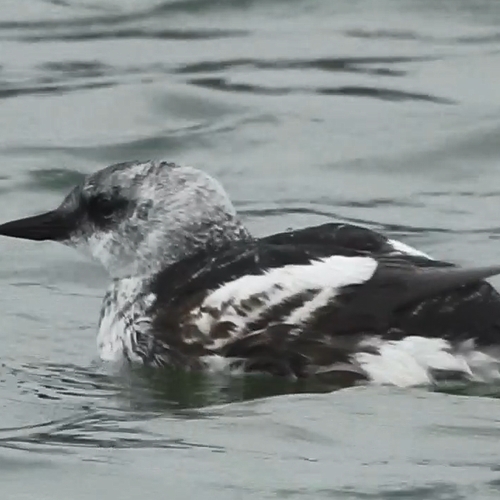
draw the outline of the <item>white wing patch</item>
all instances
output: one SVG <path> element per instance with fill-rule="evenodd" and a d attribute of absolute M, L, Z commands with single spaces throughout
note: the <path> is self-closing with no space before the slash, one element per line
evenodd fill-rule
<path fill-rule="evenodd" d="M 320 307 L 326 304 L 338 293 L 338 289 L 347 285 L 364 283 L 372 277 L 378 265 L 375 259 L 368 257 L 355 257 L 333 256 L 302 265 L 289 265 L 270 270 L 260 275 L 247 275 L 224 285 L 209 294 L 202 304 L 193 314 L 195 325 L 207 335 L 214 322 L 214 311 L 217 311 L 217 322 L 227 321 L 233 323 L 237 329 L 244 328 L 246 324 L 257 319 L 272 306 L 303 292 L 312 291 L 317 292 L 312 299 L 299 307 L 288 316 L 287 322 L 299 323 L 304 320 Z"/>

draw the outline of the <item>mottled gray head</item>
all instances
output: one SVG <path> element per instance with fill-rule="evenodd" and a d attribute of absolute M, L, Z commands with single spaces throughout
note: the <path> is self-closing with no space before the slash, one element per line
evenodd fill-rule
<path fill-rule="evenodd" d="M 233 205 L 221 185 L 207 174 L 194 168 L 177 166 L 169 163 L 148 161 L 124 163 L 110 166 L 86 177 L 82 183 L 74 188 L 57 209 L 44 214 L 15 221 L 0 225 L 0 235 L 36 240 L 54 240 L 82 249 L 101 262 L 112 277 L 117 278 L 134 275 L 146 275 L 210 245 L 215 247 L 231 241 L 249 238 L 248 234 L 237 218 Z"/>

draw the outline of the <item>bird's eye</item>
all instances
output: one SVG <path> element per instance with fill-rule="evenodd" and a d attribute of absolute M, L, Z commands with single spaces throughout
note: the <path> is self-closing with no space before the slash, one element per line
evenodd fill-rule
<path fill-rule="evenodd" d="M 114 211 L 114 205 L 111 199 L 100 195 L 96 196 L 89 200 L 89 207 L 88 205 L 90 215 L 100 219 L 102 217 L 107 218 L 111 217 Z"/>
<path fill-rule="evenodd" d="M 106 219 L 110 218 L 113 214 L 115 210 L 115 206 L 112 202 L 111 200 L 105 199 L 101 199 L 103 200 L 99 200 L 98 205 L 99 211 L 101 216 Z"/>
<path fill-rule="evenodd" d="M 102 224 L 110 220 L 119 211 L 126 205 L 126 201 L 120 198 L 112 198 L 102 195 L 98 195 L 91 198 L 88 203 L 88 209 L 89 217 L 98 224 Z"/>

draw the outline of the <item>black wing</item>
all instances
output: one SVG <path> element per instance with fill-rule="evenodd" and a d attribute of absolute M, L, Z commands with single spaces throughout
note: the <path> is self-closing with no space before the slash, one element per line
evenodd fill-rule
<path fill-rule="evenodd" d="M 380 262 L 373 278 L 364 284 L 347 287 L 328 304 L 315 312 L 306 323 L 299 326 L 275 322 L 257 331 L 235 338 L 225 346 L 223 355 L 244 359 L 244 368 L 248 371 L 264 371 L 279 375 L 304 377 L 313 376 L 337 384 L 348 385 L 368 376 L 353 360 L 353 355 L 363 351 L 376 353 L 376 349 L 360 342 L 369 335 L 393 340 L 412 335 L 427 337 L 444 337 L 453 343 L 473 338 L 479 345 L 500 343 L 500 296 L 484 279 L 500 273 L 500 267 L 467 270 L 454 268 L 442 269 L 417 268 L 400 261 Z"/>
<path fill-rule="evenodd" d="M 400 259 L 381 259 L 372 278 L 363 284 L 347 286 L 335 298 L 333 304 L 328 304 L 314 314 L 308 325 L 309 330 L 324 331 L 333 326 L 336 332 L 343 334 L 364 332 L 394 338 L 415 335 L 426 337 L 443 337 L 445 332 L 449 332 L 452 339 L 485 338 L 495 325 L 500 324 L 500 297 L 493 287 L 483 280 L 500 273 L 500 266 L 495 266 L 473 269 L 463 269 L 454 267 L 440 268 L 419 267 Z M 469 321 L 462 321 L 465 314 L 470 315 Z"/>
<path fill-rule="evenodd" d="M 350 362 L 352 353 L 359 352 L 359 340 L 368 333 L 392 339 L 413 335 L 429 337 L 445 337 L 452 341 L 473 338 L 481 344 L 498 343 L 500 323 L 500 296 L 484 279 L 500 273 L 500 266 L 471 270 L 457 268 L 449 264 L 403 256 L 392 257 L 378 256 L 360 244 L 357 248 L 342 246 L 332 235 L 323 242 L 324 232 L 320 231 L 313 237 L 306 237 L 304 233 L 286 233 L 236 245 L 216 252 L 206 251 L 184 260 L 162 271 L 150 285 L 157 298 L 152 313 L 156 317 L 155 336 L 178 353 L 184 359 L 203 355 L 205 347 L 204 336 L 188 350 L 182 339 L 184 334 L 196 336 L 196 332 L 178 332 L 179 320 L 194 307 L 200 305 L 209 292 L 237 278 L 290 264 L 307 264 L 313 260 L 333 255 L 370 256 L 377 261 L 377 269 L 372 278 L 363 284 L 344 287 L 325 305 L 314 312 L 306 322 L 300 325 L 285 324 L 294 301 L 276 308 L 252 330 L 239 337 L 223 332 L 232 325 L 220 325 L 217 334 L 227 336 L 228 342 L 219 354 L 244 358 L 247 370 L 262 370 L 280 374 L 309 375 L 313 366 L 315 375 L 322 369 L 337 376 L 339 371 L 351 378 L 361 377 L 362 373 Z"/>
<path fill-rule="evenodd" d="M 371 229 L 346 223 L 327 223 L 321 225 L 283 232 L 261 238 L 261 242 L 273 245 L 291 245 L 302 248 L 315 247 L 321 248 L 326 255 L 337 255 L 354 256 L 369 255 L 377 258 L 393 256 L 422 267 L 452 267 L 453 264 L 421 256 L 398 253 L 387 237 Z"/>
<path fill-rule="evenodd" d="M 335 255 L 352 256 L 365 256 L 366 252 L 337 245 L 333 242 L 322 243 L 315 239 L 311 242 L 301 236 L 301 241 L 288 242 L 286 237 L 281 239 L 280 235 L 274 235 L 270 242 L 267 238 L 242 243 L 234 244 L 227 248 L 216 251 L 206 250 L 174 264 L 160 272 L 152 283 L 152 290 L 163 303 L 173 300 L 182 301 L 185 296 L 204 289 L 212 290 L 226 283 L 245 275 L 253 275 L 260 274 L 267 270 L 293 264 L 307 264 L 314 260 Z"/>
<path fill-rule="evenodd" d="M 347 252 L 351 251 L 355 254 L 361 253 L 380 254 L 390 253 L 394 251 L 387 238 L 381 234 L 364 227 L 343 223 L 328 223 L 320 225 L 282 232 L 262 238 L 261 241 L 269 244 L 278 245 L 294 245 L 298 246 L 307 245 L 316 245 L 325 248 L 331 248 L 334 253 L 342 249 Z"/>
<path fill-rule="evenodd" d="M 348 256 L 369 256 L 380 258 L 394 254 L 394 249 L 383 235 L 369 229 L 348 224 L 328 223 L 322 225 L 279 233 L 251 241 L 232 245 L 224 249 L 216 251 L 204 250 L 165 269 L 157 275 L 152 285 L 153 291 L 160 296 L 163 302 L 182 297 L 200 289 L 213 289 L 238 277 L 250 274 L 259 274 L 266 270 L 292 264 L 307 264 L 313 260 L 335 255 Z M 423 267 L 452 267 L 452 264 L 417 256 L 399 255 L 393 259 Z"/>

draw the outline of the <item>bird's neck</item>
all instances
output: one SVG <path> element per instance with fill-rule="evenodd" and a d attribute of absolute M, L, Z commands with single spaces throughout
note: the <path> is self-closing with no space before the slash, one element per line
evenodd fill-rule
<path fill-rule="evenodd" d="M 161 239 L 146 244 L 143 251 L 139 251 L 136 256 L 137 260 L 135 268 L 119 278 L 129 278 L 134 276 L 146 279 L 153 276 L 160 271 L 177 263 L 201 253 L 215 254 L 233 245 L 253 240 L 252 236 L 243 224 L 236 218 L 231 217 L 215 222 L 197 222 L 190 224 L 181 231 L 176 232 Z"/>

